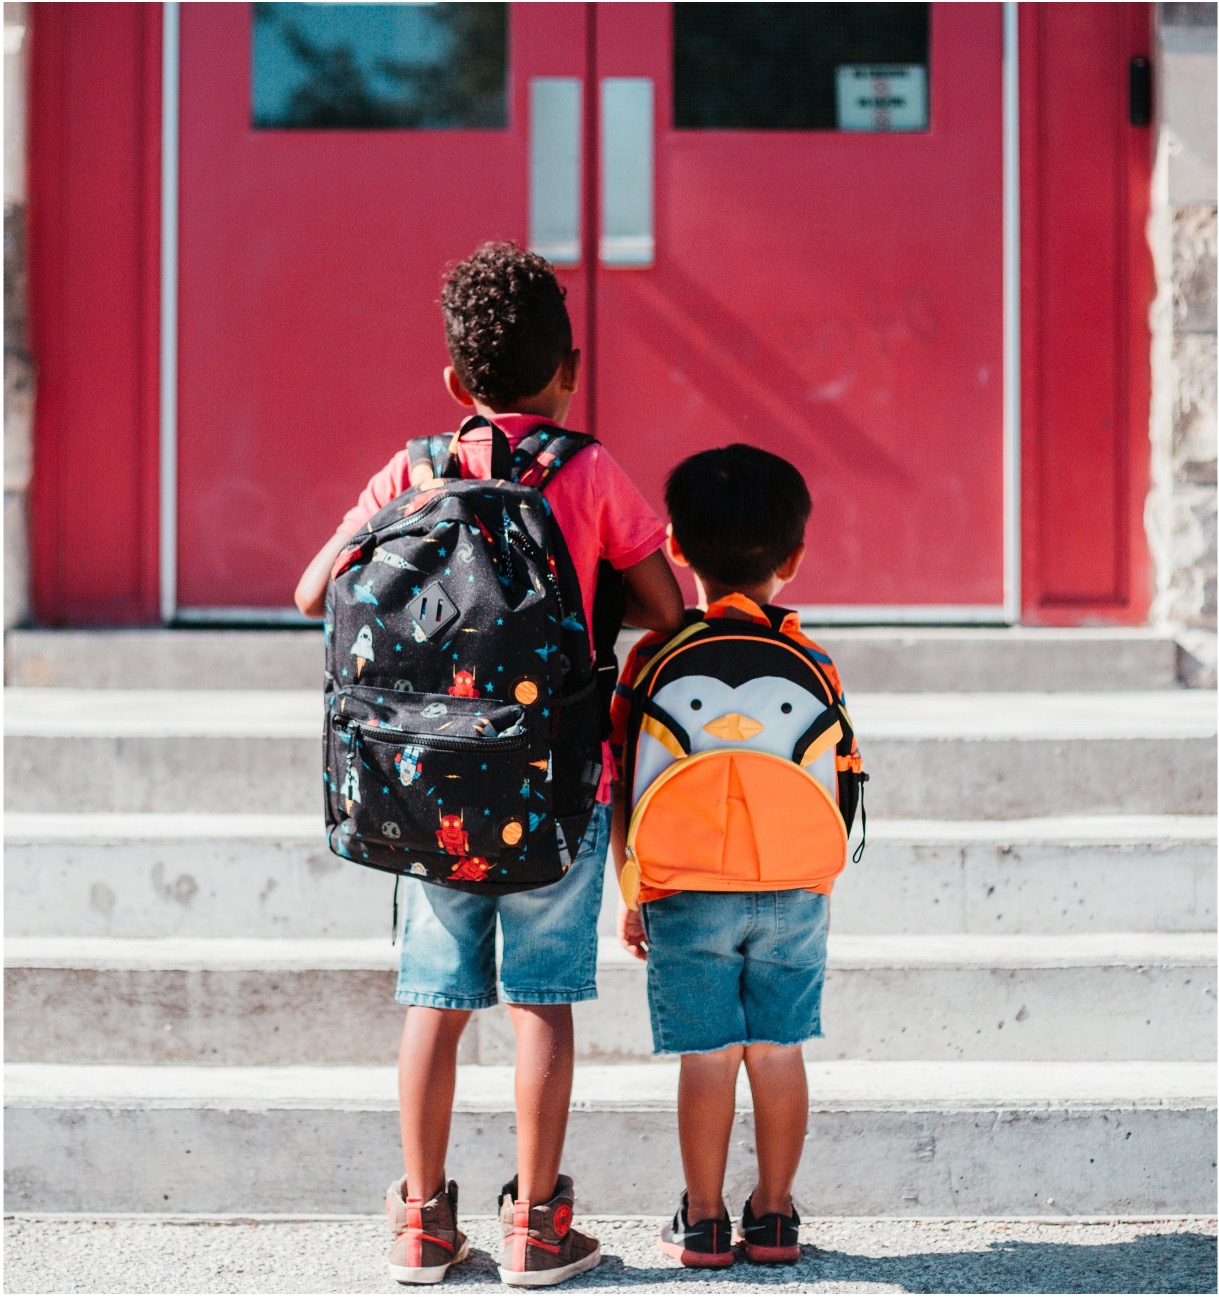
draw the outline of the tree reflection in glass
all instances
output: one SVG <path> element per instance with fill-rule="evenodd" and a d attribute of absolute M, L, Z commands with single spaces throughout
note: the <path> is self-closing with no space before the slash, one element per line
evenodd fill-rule
<path fill-rule="evenodd" d="M 503 129 L 506 125 L 507 4 L 497 3 L 342 4 L 258 3 L 253 5 L 252 73 L 253 125 L 261 129 Z"/>

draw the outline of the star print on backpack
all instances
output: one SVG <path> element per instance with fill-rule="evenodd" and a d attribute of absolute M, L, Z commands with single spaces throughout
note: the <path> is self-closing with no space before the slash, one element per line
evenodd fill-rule
<path fill-rule="evenodd" d="M 409 444 L 411 463 L 428 465 L 433 480 L 394 499 L 351 539 L 333 567 L 326 608 L 325 810 L 330 846 L 338 855 L 373 867 L 468 891 L 505 892 L 542 886 L 563 876 L 587 827 L 600 777 L 602 728 L 597 679 L 576 571 L 542 489 L 560 468 L 595 439 L 554 427 L 541 427 L 511 450 L 503 431 L 474 416 L 451 438 L 423 438 Z M 492 429 L 492 478 L 462 479 L 456 445 L 465 432 L 486 425 Z"/>

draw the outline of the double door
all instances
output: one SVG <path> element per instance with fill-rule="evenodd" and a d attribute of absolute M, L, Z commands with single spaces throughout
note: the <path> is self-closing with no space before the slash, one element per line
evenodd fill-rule
<path fill-rule="evenodd" d="M 557 264 L 587 370 L 570 422 L 600 436 L 659 510 L 668 468 L 697 449 L 745 440 L 787 456 L 807 475 L 814 501 L 807 562 L 783 600 L 827 619 L 1002 620 L 1012 597 L 1004 582 L 1014 534 L 1005 479 L 1003 7 L 990 4 L 624 4 L 260 5 L 199 3 L 181 7 L 175 606 L 183 617 L 286 609 L 298 574 L 369 478 L 409 437 L 453 426 L 458 413 L 440 384 L 446 359 L 438 302 L 441 270 L 488 238 L 510 238 L 543 251 Z"/>

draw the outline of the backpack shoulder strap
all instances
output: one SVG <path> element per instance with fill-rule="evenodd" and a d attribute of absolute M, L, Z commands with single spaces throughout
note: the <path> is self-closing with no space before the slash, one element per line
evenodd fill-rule
<path fill-rule="evenodd" d="M 597 443 L 597 439 L 589 434 L 571 432 L 553 425 L 538 428 L 520 441 L 512 455 L 511 479 L 521 485 L 529 486 L 542 491 L 558 471 L 580 451 Z"/>
<path fill-rule="evenodd" d="M 416 481 L 416 470 L 437 478 L 460 478 L 462 474 L 458 453 L 458 443 L 466 433 L 480 427 L 490 427 L 492 442 L 491 478 L 513 478 L 513 459 L 507 437 L 499 427 L 481 415 L 473 415 L 466 419 L 455 433 L 421 437 L 410 440 L 406 446 L 412 484 Z"/>
<path fill-rule="evenodd" d="M 452 439 L 451 433 L 414 438 L 408 441 L 406 448 L 408 457 L 410 483 L 414 485 L 419 480 L 424 480 L 428 477 L 442 477 L 450 475 L 444 471 L 449 457 L 449 449 Z"/>

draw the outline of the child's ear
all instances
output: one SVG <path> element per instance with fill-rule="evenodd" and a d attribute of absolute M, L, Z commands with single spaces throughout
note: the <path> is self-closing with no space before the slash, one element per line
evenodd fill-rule
<path fill-rule="evenodd" d="M 567 395 L 573 395 L 578 389 L 582 365 L 582 355 L 580 349 L 576 348 L 571 351 L 561 366 L 561 388 Z"/>
<path fill-rule="evenodd" d="M 680 566 L 688 567 L 689 563 L 673 534 L 672 524 L 668 524 L 666 528 L 667 539 L 666 544 L 668 554 L 674 563 Z"/>
<path fill-rule="evenodd" d="M 454 367 L 450 365 L 445 367 L 443 374 L 443 379 L 446 389 L 451 397 L 460 405 L 464 407 L 473 407 L 474 399 L 465 387 L 458 375 Z"/>
<path fill-rule="evenodd" d="M 805 546 L 801 545 L 788 557 L 776 572 L 776 579 L 785 584 L 793 580 L 801 565 L 805 554 Z"/>

